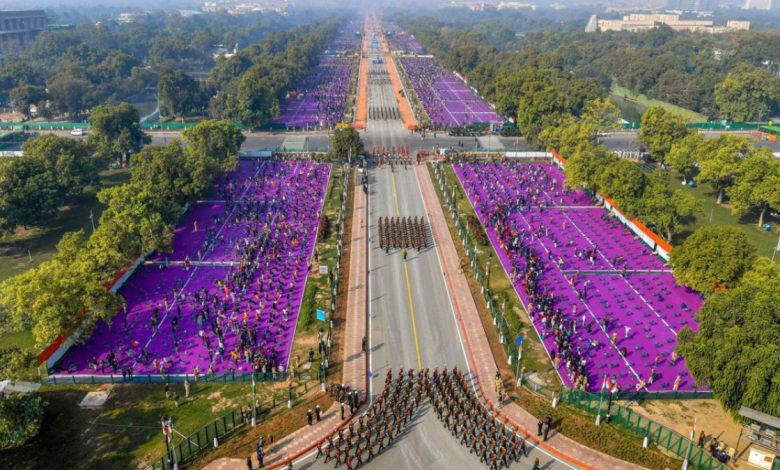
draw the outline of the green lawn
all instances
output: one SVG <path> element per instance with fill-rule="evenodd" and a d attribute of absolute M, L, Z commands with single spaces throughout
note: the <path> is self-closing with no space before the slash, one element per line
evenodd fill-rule
<path fill-rule="evenodd" d="M 699 227 L 710 225 L 730 225 L 737 226 L 745 232 L 749 240 L 758 250 L 759 255 L 771 257 L 778 242 L 778 229 L 780 229 L 780 220 L 771 217 L 767 214 L 764 221 L 773 225 L 773 232 L 767 232 L 757 226 L 758 214 L 751 214 L 742 218 L 732 215 L 730 208 L 725 205 L 716 204 L 716 192 L 708 183 L 700 184 L 693 188 L 681 184 L 682 178 L 672 172 L 668 172 L 670 187 L 682 189 L 691 193 L 701 205 L 702 211 L 693 223 L 682 227 L 680 232 L 673 238 L 673 245 L 679 244 Z"/>
<path fill-rule="evenodd" d="M 659 106 L 682 117 L 688 122 L 707 122 L 707 117 L 688 109 L 684 108 L 662 101 L 650 98 L 645 95 L 638 95 L 626 88 L 613 83 L 611 87 L 611 93 L 616 96 L 630 99 L 645 107 L 655 106 Z"/>
<path fill-rule="evenodd" d="M 52 468 L 55 461 L 58 468 L 81 469 L 134 469 L 164 455 L 165 448 L 160 429 L 160 416 L 172 416 L 176 430 L 186 437 L 213 420 L 233 410 L 251 404 L 251 383 L 191 384 L 190 398 L 184 398 L 183 384 L 175 384 L 171 387 L 181 395 L 179 406 L 166 399 L 163 384 L 138 384 L 103 386 L 112 390 L 106 405 L 99 409 L 79 408 L 78 404 L 88 391 L 97 390 L 99 386 L 48 386 L 42 388 L 42 396 L 48 404 L 40 434 L 29 444 L 19 449 L 0 452 L 0 468 L 30 469 Z M 258 400 L 270 400 L 272 392 L 277 394 L 276 413 L 286 410 L 283 390 L 271 391 L 272 384 L 259 384 L 258 389 Z M 178 441 L 182 438 L 177 434 L 174 441 Z"/>
<path fill-rule="evenodd" d="M 64 233 L 81 229 L 91 231 L 91 224 L 89 218 L 91 210 L 96 223 L 104 207 L 96 198 L 97 190 L 129 181 L 129 170 L 108 170 L 101 173 L 101 183 L 99 187 L 90 187 L 82 194 L 74 199 L 71 204 L 61 209 L 59 216 L 46 227 L 27 230 L 18 230 L 14 234 L 0 237 L 0 281 L 25 271 L 51 258 L 58 242 Z"/>

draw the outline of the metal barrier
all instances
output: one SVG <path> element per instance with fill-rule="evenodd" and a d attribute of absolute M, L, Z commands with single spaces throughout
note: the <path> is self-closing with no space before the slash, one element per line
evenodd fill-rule
<path fill-rule="evenodd" d="M 287 391 L 287 397 L 278 400 L 274 395 L 270 400 L 260 403 L 254 402 L 254 410 L 249 406 L 236 409 L 208 423 L 177 443 L 176 438 L 171 432 L 170 444 L 166 438 L 166 453 L 145 467 L 145 470 L 172 470 L 185 464 L 210 449 L 219 446 L 222 439 L 229 436 L 246 425 L 251 425 L 254 417 L 256 423 L 260 417 L 270 415 L 278 406 L 293 407 L 309 389 L 308 385 L 305 381 L 301 387 L 294 388 L 290 387 Z"/>
<path fill-rule="evenodd" d="M 694 442 L 678 433 L 643 416 L 626 407 L 613 402 L 621 397 L 605 398 L 603 393 L 598 395 L 579 390 L 568 389 L 561 387 L 561 402 L 570 404 L 579 409 L 598 416 L 604 416 L 606 422 L 618 425 L 633 432 L 659 447 L 665 449 L 681 459 L 688 460 L 689 467 L 704 470 L 722 470 L 727 468 L 706 451 L 696 446 Z"/>
<path fill-rule="evenodd" d="M 101 384 L 128 384 L 132 383 L 139 384 L 154 384 L 194 382 L 213 383 L 252 382 L 252 373 L 238 373 L 232 372 L 224 374 L 211 376 L 207 374 L 196 376 L 192 374 L 145 374 L 126 376 L 113 374 L 103 375 L 72 375 L 60 374 L 50 375 L 41 383 L 45 386 L 84 384 L 90 385 Z M 266 382 L 282 382 L 290 379 L 288 371 L 273 371 L 254 373 L 255 381 Z M 294 380 L 312 380 L 311 374 L 304 372 L 294 372 Z M 316 377 L 320 381 L 320 374 L 317 370 Z"/>

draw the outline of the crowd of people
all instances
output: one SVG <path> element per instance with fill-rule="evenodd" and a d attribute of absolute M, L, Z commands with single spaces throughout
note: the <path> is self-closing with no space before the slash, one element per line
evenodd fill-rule
<path fill-rule="evenodd" d="M 295 89 L 288 93 L 287 97 L 280 103 L 279 115 L 274 119 L 274 123 L 283 125 L 289 128 L 315 127 L 330 128 L 343 121 L 347 103 L 350 81 L 355 63 L 354 57 L 360 50 L 361 36 L 355 33 L 361 29 L 357 22 L 349 22 L 340 29 L 327 52 L 320 57 L 320 61 Z"/>
<path fill-rule="evenodd" d="M 438 128 L 446 128 L 482 122 L 498 122 L 502 119 L 480 98 L 451 72 L 441 66 L 437 59 L 427 56 L 408 56 L 398 58 L 399 62 L 405 71 L 420 101 L 433 125 Z"/>
<path fill-rule="evenodd" d="M 683 362 L 674 353 L 676 331 L 687 325 L 695 325 L 691 305 L 700 304 L 695 295 L 674 284 L 672 275 L 649 250 L 615 222 L 610 214 L 595 206 L 585 193 L 564 188 L 562 171 L 547 163 L 457 163 L 454 168 L 528 312 L 560 376 L 567 386 L 592 391 L 608 388 L 612 391 L 674 391 L 696 387 Z"/>
<path fill-rule="evenodd" d="M 133 275 L 121 291 L 127 303 L 110 325 L 101 325 L 89 341 L 72 349 L 61 363 L 77 371 L 83 367 L 91 373 L 120 373 L 128 380 L 135 374 L 192 374 L 197 379 L 204 375 L 257 372 L 286 371 L 289 351 L 316 235 L 317 224 L 329 172 L 328 166 L 308 161 L 271 161 L 259 163 L 242 162 L 242 169 L 250 173 L 237 184 L 229 179 L 214 192 L 223 200 L 223 211 L 190 226 L 177 229 L 177 236 L 192 236 L 202 241 L 185 245 L 198 248 L 198 254 L 188 253 L 183 264 L 161 258 Z M 197 203 L 190 211 L 199 211 Z M 212 254 L 220 261 L 212 263 Z"/>

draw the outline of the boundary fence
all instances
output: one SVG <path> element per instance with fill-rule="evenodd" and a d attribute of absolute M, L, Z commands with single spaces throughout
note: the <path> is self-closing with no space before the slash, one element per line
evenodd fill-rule
<path fill-rule="evenodd" d="M 290 387 L 278 395 L 286 394 L 286 397 L 274 395 L 269 399 L 262 402 L 256 402 L 234 409 L 199 428 L 188 436 L 179 436 L 182 440 L 176 444 L 177 437 L 171 434 L 171 442 L 164 436 L 166 443 L 166 453 L 142 468 L 146 470 L 171 470 L 182 467 L 203 453 L 218 446 L 223 439 L 231 435 L 240 429 L 257 423 L 260 419 L 268 417 L 277 409 L 282 406 L 289 408 L 296 405 L 309 390 L 309 382 L 304 382 L 296 387 Z M 251 379 L 252 374 L 245 374 Z"/>
<path fill-rule="evenodd" d="M 518 351 L 511 342 L 511 330 L 506 318 L 505 309 L 499 310 L 496 306 L 487 283 L 487 276 L 477 262 L 476 251 L 478 247 L 469 245 L 469 237 L 478 238 L 467 224 L 463 223 L 456 207 L 454 187 L 449 184 L 438 162 L 431 165 L 460 240 L 463 244 L 471 266 L 499 335 L 499 340 L 508 358 L 508 364 L 514 365 L 513 370 L 518 383 L 525 388 L 552 400 L 557 397 L 562 402 L 593 415 L 603 415 L 608 422 L 622 427 L 647 440 L 646 446 L 652 443 L 682 459 L 687 459 L 691 468 L 703 470 L 723 470 L 727 468 L 689 439 L 670 429 L 634 412 L 629 408 L 614 402 L 619 400 L 674 399 L 711 398 L 713 394 L 709 391 L 677 392 L 627 392 L 611 394 L 605 398 L 603 394 L 595 395 L 582 390 L 570 389 L 561 385 L 558 390 L 551 389 L 530 380 L 518 370 L 521 357 Z"/>

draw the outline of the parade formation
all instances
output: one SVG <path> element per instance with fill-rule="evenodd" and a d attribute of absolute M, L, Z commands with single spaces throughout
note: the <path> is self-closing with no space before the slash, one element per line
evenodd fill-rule
<path fill-rule="evenodd" d="M 493 410 L 485 406 L 478 398 L 466 376 L 456 367 L 450 371 L 446 368 L 442 370 L 399 370 L 394 378 L 392 371 L 387 372 L 384 389 L 372 402 L 367 410 L 346 426 L 329 435 L 318 444 L 316 458 L 322 457 L 326 463 L 333 461 L 334 468 L 344 465 L 349 470 L 353 470 L 370 461 L 394 442 L 409 424 L 430 409 L 456 440 L 479 458 L 491 470 L 507 467 L 527 456 L 529 451 L 528 436 L 523 436 L 506 422 L 499 419 Z M 552 423 L 550 418 L 544 425 L 544 436 L 548 434 Z"/>

